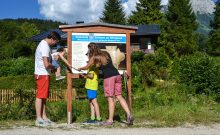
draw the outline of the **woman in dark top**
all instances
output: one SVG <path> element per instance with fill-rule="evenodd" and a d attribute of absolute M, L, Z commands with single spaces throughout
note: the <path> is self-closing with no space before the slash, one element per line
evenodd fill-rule
<path fill-rule="evenodd" d="M 132 116 L 127 103 L 123 97 L 122 94 L 122 81 L 121 76 L 118 71 L 113 65 L 110 55 L 107 52 L 103 51 L 100 50 L 95 43 L 90 43 L 89 45 L 94 47 L 90 48 L 89 47 L 90 51 L 88 52 L 92 53 L 92 56 L 87 65 L 78 69 L 79 70 L 87 70 L 90 66 L 94 65 L 102 70 L 104 78 L 104 85 L 103 83 L 104 88 L 104 92 L 106 99 L 107 97 L 108 103 L 109 115 L 108 119 L 104 122 L 102 122 L 102 125 L 107 126 L 109 126 L 113 124 L 113 119 L 115 107 L 114 97 L 116 97 L 120 103 L 127 115 L 127 121 L 129 125 L 133 124 L 133 120 L 134 120 Z"/>

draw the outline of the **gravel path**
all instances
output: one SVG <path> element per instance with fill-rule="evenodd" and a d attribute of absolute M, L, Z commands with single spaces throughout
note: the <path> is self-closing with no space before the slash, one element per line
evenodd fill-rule
<path fill-rule="evenodd" d="M 67 128 L 67 125 L 63 124 L 64 125 L 60 125 L 53 127 L 46 127 L 42 128 L 36 127 L 14 127 L 0 130 L 0 135 L 220 135 L 220 124 L 217 124 L 209 126 L 190 126 L 186 127 L 166 128 L 146 128 L 126 127 L 120 127 L 122 128 L 114 127 L 108 127 L 92 126 L 92 127 L 87 125 L 87 126 L 82 127 L 82 125 L 76 124 L 72 124 L 70 128 Z"/>

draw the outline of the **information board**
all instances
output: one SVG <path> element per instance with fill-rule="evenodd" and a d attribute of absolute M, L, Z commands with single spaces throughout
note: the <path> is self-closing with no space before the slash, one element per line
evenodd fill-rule
<path fill-rule="evenodd" d="M 72 66 L 75 68 L 77 68 L 85 66 L 87 64 L 88 58 L 86 54 L 88 50 L 88 44 L 91 42 L 97 43 L 100 47 L 102 49 L 106 49 L 107 47 L 105 46 L 117 46 L 121 51 L 122 49 L 125 55 L 126 41 L 126 34 L 115 34 L 97 33 L 72 33 Z M 83 72 L 79 72 L 76 70 L 72 69 L 72 72 L 77 74 Z M 84 72 L 86 72 L 85 70 Z"/>

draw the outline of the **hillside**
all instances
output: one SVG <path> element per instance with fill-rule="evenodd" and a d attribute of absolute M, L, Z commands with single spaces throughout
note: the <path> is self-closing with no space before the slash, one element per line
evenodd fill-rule
<path fill-rule="evenodd" d="M 0 51 L 1 49 L 0 56 L 0 60 L 15 58 L 22 57 L 29 57 L 34 56 L 36 44 L 32 42 L 27 42 L 27 38 L 28 39 L 34 35 L 44 32 L 51 29 L 57 29 L 59 25 L 63 24 L 64 23 L 49 20 L 31 19 L 2 19 L 4 20 L 0 20 Z"/>
<path fill-rule="evenodd" d="M 31 23 L 36 25 L 37 27 L 40 31 L 41 32 L 43 32 L 51 29 L 55 29 L 59 27 L 59 25 L 67 24 L 65 23 L 64 23 L 56 21 L 49 20 L 37 19 L 36 18 L 32 19 L 20 18 L 18 19 L 1 19 L 0 22 L 15 22 L 20 25 L 21 24 L 25 22 Z"/>
<path fill-rule="evenodd" d="M 202 14 L 198 13 L 196 14 L 199 25 L 198 32 L 199 32 L 205 35 L 209 35 L 207 34 L 209 33 L 211 29 L 210 25 L 210 21 L 213 19 L 214 15 L 212 14 Z"/>
<path fill-rule="evenodd" d="M 191 2 L 192 8 L 197 17 L 197 18 L 199 25 L 198 32 L 202 33 L 203 34 L 208 35 L 208 33 L 209 33 L 211 29 L 210 24 L 211 19 L 212 20 L 214 15 L 213 14 L 214 10 L 215 11 L 214 7 L 215 9 L 215 3 L 211 0 L 191 0 Z"/>

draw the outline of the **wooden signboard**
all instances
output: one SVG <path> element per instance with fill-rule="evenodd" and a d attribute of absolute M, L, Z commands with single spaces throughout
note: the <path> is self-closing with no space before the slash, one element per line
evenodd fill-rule
<path fill-rule="evenodd" d="M 121 56 L 120 60 L 114 63 L 114 59 L 113 61 L 114 66 L 118 69 L 121 74 L 126 71 L 129 76 L 131 76 L 131 65 L 130 38 L 130 34 L 135 32 L 137 29 L 137 27 L 131 26 L 111 24 L 101 23 L 88 23 L 86 24 L 64 25 L 58 26 L 61 30 L 67 33 L 68 58 L 68 62 L 75 68 L 81 67 L 86 65 L 86 61 L 88 60 L 87 56 L 85 55 L 88 50 L 88 45 L 90 42 L 94 42 L 98 44 L 100 48 L 104 50 L 109 52 L 112 58 L 116 53 L 117 57 Z M 76 71 L 77 70 L 72 69 L 73 74 L 69 73 L 67 75 L 67 123 L 70 124 L 72 123 L 72 81 L 74 81 L 74 78 L 79 78 L 80 72 Z M 128 98 L 127 96 L 129 108 L 131 109 L 132 100 L 131 99 L 131 77 L 127 78 L 127 84 Z"/>

